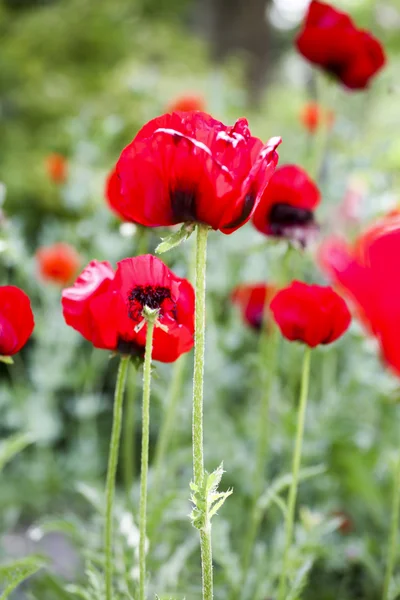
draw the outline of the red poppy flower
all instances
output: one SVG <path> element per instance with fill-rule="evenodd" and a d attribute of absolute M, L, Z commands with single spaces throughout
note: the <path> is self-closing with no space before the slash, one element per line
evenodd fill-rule
<path fill-rule="evenodd" d="M 56 183 L 61 184 L 65 182 L 67 178 L 68 170 L 67 160 L 64 156 L 60 154 L 55 153 L 50 155 L 46 158 L 46 167 L 49 178 Z"/>
<path fill-rule="evenodd" d="M 278 160 L 276 149 L 280 142 L 280 138 L 273 138 L 264 147 L 259 139 L 251 136 L 246 119 L 239 119 L 233 127 L 227 127 L 203 112 L 175 113 L 164 115 L 151 121 L 141 129 L 133 141 L 123 151 L 117 164 L 117 169 L 121 184 L 118 211 L 132 221 L 151 227 L 168 226 L 184 222 L 202 222 L 226 234 L 231 233 L 248 221 L 264 190 L 274 170 Z"/>
<path fill-rule="evenodd" d="M 332 110 L 328 110 L 322 107 L 316 102 L 309 102 L 303 106 L 300 115 L 300 119 L 305 128 L 311 133 L 313 133 L 322 125 L 320 124 L 326 123 L 327 127 L 330 128 L 332 127 L 334 120 L 334 113 Z"/>
<path fill-rule="evenodd" d="M 109 173 L 106 179 L 105 186 L 105 196 L 107 201 L 110 208 L 117 216 L 123 220 L 130 220 L 121 212 L 121 208 L 123 205 L 123 200 L 121 196 L 120 189 L 120 179 L 117 172 L 116 167 Z"/>
<path fill-rule="evenodd" d="M 186 94 L 177 97 L 170 103 L 167 110 L 170 112 L 183 111 L 181 112 L 198 111 L 204 111 L 205 107 L 205 100 L 201 95 L 197 94 Z"/>
<path fill-rule="evenodd" d="M 29 298 L 20 288 L 13 286 L 0 286 L 0 356 L 10 356 L 16 354 L 24 346 L 31 335 L 34 328 L 34 319 Z"/>
<path fill-rule="evenodd" d="M 328 241 L 321 247 L 320 262 L 322 267 L 355 304 L 358 315 L 369 330 L 378 340 L 384 357 L 388 364 L 400 375 L 400 349 L 398 332 L 400 327 L 400 268 L 398 259 L 400 252 L 400 215 L 396 213 L 382 219 L 361 235 L 353 247 L 349 247 L 344 241 L 336 238 Z"/>
<path fill-rule="evenodd" d="M 307 232 L 315 228 L 314 216 L 313 211 L 320 202 L 320 193 L 316 185 L 301 167 L 294 165 L 285 165 L 278 168 L 272 177 L 254 213 L 253 224 L 262 234 L 297 239 L 304 244 Z"/>
<path fill-rule="evenodd" d="M 268 286 L 264 283 L 259 283 L 257 284 L 246 284 L 238 285 L 233 291 L 231 295 L 232 302 L 238 305 L 241 311 L 243 319 L 248 325 L 257 330 L 260 330 L 263 324 L 264 312 L 276 292 L 276 288 L 272 286 Z"/>
<path fill-rule="evenodd" d="M 310 4 L 303 28 L 296 40 L 296 44 L 300 53 L 311 62 L 319 66 L 339 80 L 347 87 L 351 89 L 361 89 L 366 88 L 371 78 L 385 65 L 385 55 L 381 43 L 368 31 L 358 29 L 348 15 L 323 2 L 313 0 Z"/>
<path fill-rule="evenodd" d="M 74 277 L 80 265 L 80 256 L 74 248 L 66 243 L 60 242 L 48 247 L 43 247 L 38 250 L 36 254 L 39 268 L 39 272 L 42 278 L 63 285 L 68 284 Z"/>
<path fill-rule="evenodd" d="M 152 358 L 164 362 L 171 362 L 193 347 L 194 321 L 194 290 L 189 282 L 176 276 L 162 261 L 151 255 L 145 255 L 119 261 L 115 275 L 110 263 L 104 262 L 92 261 L 78 278 L 73 287 L 64 290 L 62 294 L 63 313 L 66 323 L 78 331 L 96 347 L 120 352 L 124 354 L 143 355 L 146 336 L 146 326 L 136 327 L 143 323 L 142 311 L 144 306 L 159 310 L 158 321 L 161 327 L 157 326 L 154 331 Z"/>
<path fill-rule="evenodd" d="M 271 302 L 270 308 L 283 336 L 291 341 L 300 341 L 312 347 L 322 344 L 328 344 L 339 338 L 347 329 L 351 321 L 351 317 L 345 301 L 331 288 L 317 285 L 309 285 L 295 280 L 290 286 L 279 291 Z"/>

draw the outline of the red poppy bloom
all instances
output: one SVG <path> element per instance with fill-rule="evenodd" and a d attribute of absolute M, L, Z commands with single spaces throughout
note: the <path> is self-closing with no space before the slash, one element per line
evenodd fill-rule
<path fill-rule="evenodd" d="M 0 286 L 0 356 L 10 356 L 16 354 L 24 346 L 31 335 L 34 328 L 34 319 L 29 298 L 20 288 L 13 286 Z"/>
<path fill-rule="evenodd" d="M 339 338 L 347 329 L 351 321 L 351 317 L 345 301 L 331 288 L 317 285 L 309 285 L 295 280 L 290 286 L 279 291 L 271 302 L 270 308 L 283 336 L 291 341 L 300 341 L 312 347 L 322 344 L 328 344 Z"/>
<path fill-rule="evenodd" d="M 123 201 L 121 197 L 120 188 L 120 179 L 117 172 L 116 167 L 114 168 L 107 177 L 105 185 L 105 196 L 107 201 L 110 208 L 117 216 L 123 220 L 129 220 L 125 216 L 121 211 L 121 206 L 123 206 Z"/>
<path fill-rule="evenodd" d="M 300 53 L 312 63 L 317 65 L 332 75 L 350 89 L 361 89 L 366 88 L 371 78 L 385 65 L 385 55 L 381 43 L 368 31 L 358 29 L 348 15 L 323 2 L 313 0 L 310 4 L 303 28 L 296 40 L 296 44 Z"/>
<path fill-rule="evenodd" d="M 260 330 L 263 324 L 264 312 L 276 292 L 276 288 L 272 286 L 268 286 L 264 283 L 259 283 L 257 284 L 246 284 L 238 285 L 233 291 L 231 295 L 232 302 L 238 305 L 241 311 L 243 319 L 249 326 L 257 330 Z"/>
<path fill-rule="evenodd" d="M 181 112 L 198 111 L 204 111 L 205 107 L 205 100 L 201 95 L 197 94 L 186 94 L 177 97 L 170 103 L 167 110 L 170 112 L 183 111 Z"/>
<path fill-rule="evenodd" d="M 39 268 L 39 272 L 42 278 L 63 285 L 68 284 L 74 277 L 80 265 L 80 256 L 74 248 L 66 243 L 60 242 L 48 247 L 43 247 L 38 250 L 36 254 Z"/>
<path fill-rule="evenodd" d="M 56 183 L 60 184 L 65 182 L 67 178 L 68 171 L 68 167 L 66 158 L 62 154 L 53 153 L 46 158 L 46 167 L 49 178 Z"/>
<path fill-rule="evenodd" d="M 336 238 L 328 241 L 321 248 L 320 261 L 323 268 L 355 304 L 359 316 L 368 329 L 378 340 L 385 360 L 400 375 L 400 349 L 398 332 L 400 327 L 400 270 L 398 258 L 400 253 L 400 215 L 396 213 L 382 219 L 361 235 L 353 247 L 349 247 L 344 241 Z"/>
<path fill-rule="evenodd" d="M 318 103 L 314 102 L 309 102 L 303 106 L 300 115 L 300 119 L 305 128 L 311 133 L 314 133 L 322 124 L 326 123 L 327 127 L 330 128 L 332 127 L 334 120 L 334 113 L 332 110 L 328 110 L 322 107 Z"/>
<path fill-rule="evenodd" d="M 304 244 L 307 232 L 311 229 L 315 229 L 314 210 L 320 202 L 320 193 L 316 185 L 303 169 L 295 165 L 285 165 L 278 168 L 272 177 L 254 213 L 253 224 L 262 234 L 297 239 Z"/>
<path fill-rule="evenodd" d="M 264 190 L 274 170 L 278 160 L 276 149 L 280 142 L 280 138 L 273 138 L 264 147 L 259 139 L 251 136 L 246 119 L 239 119 L 233 127 L 227 127 L 203 112 L 182 112 L 164 115 L 151 121 L 141 129 L 133 141 L 123 151 L 117 164 L 117 169 L 121 184 L 117 210 L 128 219 L 149 227 L 168 226 L 184 222 L 202 222 L 226 234 L 231 233 L 248 221 Z"/>
<path fill-rule="evenodd" d="M 175 361 L 181 354 L 190 350 L 193 346 L 194 322 L 194 290 L 189 282 L 176 276 L 162 261 L 150 254 L 126 259 L 119 262 L 115 274 L 109 262 L 92 261 L 78 278 L 73 287 L 65 289 L 62 294 L 63 313 L 66 323 L 78 331 L 96 347 L 120 352 L 124 354 L 143 355 L 145 346 L 146 326 L 136 327 L 144 322 L 142 312 L 144 306 L 154 309 L 159 309 L 158 321 L 161 327 L 156 326 L 154 333 L 152 358 L 166 363 Z"/>

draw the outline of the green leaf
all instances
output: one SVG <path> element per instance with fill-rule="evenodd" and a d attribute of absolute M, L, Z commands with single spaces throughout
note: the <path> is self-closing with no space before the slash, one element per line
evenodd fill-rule
<path fill-rule="evenodd" d="M 184 223 L 181 228 L 177 231 L 164 238 L 161 238 L 162 242 L 157 246 L 155 250 L 156 254 L 162 254 L 179 245 L 184 241 L 188 239 L 195 229 L 196 226 L 195 223 Z"/>
<path fill-rule="evenodd" d="M 10 437 L 4 441 L 0 443 L 0 473 L 4 467 L 11 459 L 34 441 L 33 437 L 28 434 L 19 434 Z"/>
<path fill-rule="evenodd" d="M 24 559 L 18 560 L 8 564 L 0 566 L 0 585 L 4 586 L 0 598 L 0 600 L 6 600 L 19 584 L 31 576 L 43 567 L 44 565 L 43 559 L 39 559 L 38 557 L 29 557 Z"/>
<path fill-rule="evenodd" d="M 309 557 L 298 570 L 295 575 L 293 582 L 293 584 L 287 597 L 287 600 L 301 600 L 302 593 L 307 583 L 309 573 L 311 569 L 313 564 L 313 560 Z"/>
<path fill-rule="evenodd" d="M 271 504 L 277 501 L 277 496 L 290 486 L 292 482 L 292 473 L 287 473 L 273 481 L 258 501 L 258 510 L 261 512 L 265 512 Z M 311 467 L 302 469 L 299 474 L 299 482 L 318 476 L 326 472 L 326 467 L 323 465 L 318 465 Z"/>

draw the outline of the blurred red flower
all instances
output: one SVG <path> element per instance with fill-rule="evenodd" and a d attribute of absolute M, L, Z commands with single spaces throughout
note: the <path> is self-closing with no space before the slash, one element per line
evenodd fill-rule
<path fill-rule="evenodd" d="M 199 94 L 193 94 L 185 94 L 178 96 L 171 101 L 168 106 L 167 109 L 168 112 L 173 112 L 180 111 L 184 112 L 195 111 L 204 111 L 206 106 L 204 97 Z"/>
<path fill-rule="evenodd" d="M 13 286 L 0 286 L 0 356 L 10 356 L 16 354 L 24 346 L 31 335 L 34 328 L 34 319 L 29 298 L 20 288 Z"/>
<path fill-rule="evenodd" d="M 350 324 L 351 317 L 345 301 L 331 288 L 317 285 L 311 285 L 294 280 L 291 285 L 279 291 L 271 302 L 270 308 L 283 336 L 291 341 L 300 341 L 311 347 L 321 344 L 329 344 L 336 340 L 346 331 Z"/>
<path fill-rule="evenodd" d="M 137 328 L 143 321 L 142 311 L 144 306 L 159 310 L 158 320 L 161 327 L 157 326 L 154 331 L 152 358 L 164 362 L 171 362 L 176 360 L 181 354 L 190 350 L 194 342 L 194 290 L 189 282 L 176 276 L 162 261 L 151 255 L 145 255 L 132 258 L 128 258 L 119 262 L 115 274 L 109 262 L 93 261 L 86 267 L 73 286 L 64 290 L 62 294 L 63 313 L 66 323 L 78 331 L 97 348 L 112 350 L 127 354 L 144 356 L 146 325 Z"/>
<path fill-rule="evenodd" d="M 74 248 L 68 244 L 62 242 L 46 247 L 39 248 L 36 254 L 40 274 L 43 279 L 59 284 L 64 285 L 68 284 L 74 277 L 80 265 L 81 261 L 80 256 Z"/>
<path fill-rule="evenodd" d="M 321 266 L 331 278 L 350 298 L 354 302 L 359 317 L 367 328 L 378 340 L 384 357 L 388 364 L 400 375 L 400 344 L 399 340 L 400 316 L 400 268 L 399 264 L 400 246 L 400 213 L 393 213 L 379 221 L 360 236 L 353 247 L 348 246 L 344 240 L 337 238 L 331 238 L 322 245 L 319 258 Z"/>
<path fill-rule="evenodd" d="M 245 323 L 257 330 L 261 329 L 263 322 L 264 312 L 268 307 L 271 300 L 276 292 L 276 288 L 272 286 L 268 286 L 264 283 L 258 283 L 256 284 L 242 284 L 237 286 L 231 293 L 231 299 L 233 303 L 238 305 L 241 311 L 242 317 Z"/>
<path fill-rule="evenodd" d="M 316 102 L 307 102 L 303 107 L 300 113 L 300 119 L 305 128 L 311 133 L 314 133 L 321 125 L 326 123 L 327 128 L 331 128 L 333 124 L 335 116 L 333 111 L 326 109 L 320 105 Z"/>
<path fill-rule="evenodd" d="M 332 75 L 350 89 L 362 89 L 367 87 L 370 80 L 385 64 L 385 54 L 381 43 L 369 32 L 356 27 L 349 15 L 336 9 L 328 4 L 317 0 L 312 0 L 302 29 L 295 42 L 300 53 L 312 63 L 319 66 Z"/>
<path fill-rule="evenodd" d="M 51 180 L 56 183 L 61 184 L 65 182 L 67 178 L 68 170 L 68 164 L 66 159 L 63 155 L 56 153 L 48 155 L 45 162 L 48 175 Z"/>
<path fill-rule="evenodd" d="M 297 239 L 304 244 L 307 236 L 308 231 L 315 229 L 314 215 L 313 211 L 320 202 L 320 193 L 315 183 L 301 167 L 294 165 L 285 165 L 278 168 L 273 175 L 254 213 L 253 224 L 262 234 Z"/>
<path fill-rule="evenodd" d="M 246 119 L 239 119 L 233 127 L 227 127 L 207 114 L 199 112 L 165 114 L 151 121 L 142 128 L 134 139 L 123 151 L 117 164 L 117 171 L 121 182 L 120 197 L 117 201 L 117 211 L 127 219 L 149 227 L 168 226 L 184 222 L 202 222 L 228 235 L 248 221 L 264 190 L 274 170 L 278 160 L 276 149 L 280 142 L 280 138 L 273 138 L 264 146 L 259 139 L 251 136 Z"/>

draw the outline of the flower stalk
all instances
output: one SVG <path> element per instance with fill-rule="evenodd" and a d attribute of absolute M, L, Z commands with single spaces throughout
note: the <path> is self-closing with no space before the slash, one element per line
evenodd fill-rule
<path fill-rule="evenodd" d="M 146 567 L 146 532 L 147 510 L 147 493 L 149 450 L 150 408 L 151 374 L 153 339 L 154 329 L 157 323 L 158 310 L 152 310 L 145 306 L 143 310 L 143 315 L 147 325 L 145 351 L 143 371 L 142 421 L 141 469 L 140 489 L 139 526 L 139 600 L 145 600 Z"/>
<path fill-rule="evenodd" d="M 292 466 L 292 478 L 289 492 L 285 526 L 285 542 L 282 569 L 279 584 L 278 600 L 286 600 L 287 581 L 289 566 L 289 555 L 293 537 L 295 510 L 296 504 L 298 485 L 304 433 L 305 417 L 306 413 L 309 383 L 311 348 L 306 347 L 303 362 L 300 397 L 297 420 L 297 426 L 295 444 Z"/>
<path fill-rule="evenodd" d="M 127 500 L 128 506 L 131 502 L 130 498 L 135 474 L 135 446 L 134 442 L 135 438 L 135 407 L 136 385 L 136 377 L 137 373 L 135 364 L 131 364 L 129 368 L 127 380 L 127 396 L 126 417 L 124 421 L 123 446 L 124 470 L 124 477 Z"/>
<path fill-rule="evenodd" d="M 115 484 L 122 424 L 123 402 L 127 371 L 130 356 L 122 356 L 120 360 L 115 391 L 114 402 L 112 431 L 110 444 L 106 485 L 106 500 L 105 523 L 104 541 L 105 555 L 105 596 L 106 600 L 112 600 L 112 587 L 113 565 L 112 547 L 113 525 L 113 508 L 115 492 Z"/>
<path fill-rule="evenodd" d="M 206 266 L 208 225 L 197 224 L 196 253 L 196 301 L 195 324 L 195 342 L 193 388 L 193 416 L 192 427 L 193 449 L 193 474 L 194 484 L 198 489 L 203 487 L 205 477 L 203 443 L 203 402 L 205 335 L 205 310 L 206 288 Z M 201 559 L 202 563 L 202 582 L 203 600 L 212 600 L 213 594 L 212 553 L 211 538 L 211 521 L 208 518 L 200 530 Z"/>
<path fill-rule="evenodd" d="M 391 525 L 389 534 L 388 551 L 387 562 L 383 589 L 382 600 L 389 600 L 390 596 L 390 586 L 393 574 L 397 552 L 397 546 L 399 522 L 400 500 L 400 457 L 397 457 L 396 461 L 393 486 L 392 506 Z"/>

